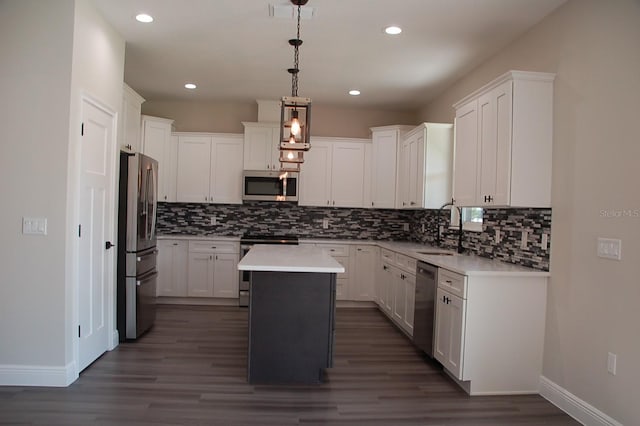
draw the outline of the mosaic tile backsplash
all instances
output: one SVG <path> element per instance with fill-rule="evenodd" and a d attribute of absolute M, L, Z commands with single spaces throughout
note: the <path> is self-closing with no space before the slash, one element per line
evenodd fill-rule
<path fill-rule="evenodd" d="M 230 204 L 158 203 L 158 232 L 162 235 L 240 236 L 246 233 L 254 235 L 293 235 L 302 238 L 384 240 L 411 241 L 435 245 L 438 213 L 441 215 L 441 224 L 448 223 L 449 211 L 425 210 L 414 211 L 383 209 L 361 209 L 305 207 L 292 203 L 264 202 L 246 202 L 241 205 Z M 547 233 L 549 248 L 551 241 L 551 209 L 486 209 L 484 213 L 483 232 L 464 232 L 463 245 L 466 251 L 485 257 L 544 270 L 549 270 L 549 251 L 541 248 L 542 235 Z M 444 228 L 442 246 L 453 250 L 457 249 L 457 231 Z M 521 250 L 521 238 L 523 229 L 527 231 L 528 248 Z M 499 243 L 494 242 L 496 229 L 500 231 L 501 239 Z M 323 229 L 322 223 L 325 218 L 328 222 L 328 229 Z M 217 224 L 211 225 L 213 216 Z M 409 231 L 405 231 L 405 224 L 409 225 Z"/>

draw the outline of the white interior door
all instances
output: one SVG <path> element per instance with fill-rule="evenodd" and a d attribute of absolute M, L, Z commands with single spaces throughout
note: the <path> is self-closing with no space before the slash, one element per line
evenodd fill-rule
<path fill-rule="evenodd" d="M 109 339 L 108 313 L 109 309 L 109 293 L 113 288 L 113 266 L 115 250 L 108 250 L 105 245 L 110 238 L 113 227 L 112 188 L 113 175 L 114 119 L 112 115 L 83 98 L 82 108 L 83 129 L 81 139 L 80 198 L 79 215 L 80 219 L 79 238 L 79 279 L 78 302 L 79 322 L 78 371 L 83 370 L 108 349 Z"/>

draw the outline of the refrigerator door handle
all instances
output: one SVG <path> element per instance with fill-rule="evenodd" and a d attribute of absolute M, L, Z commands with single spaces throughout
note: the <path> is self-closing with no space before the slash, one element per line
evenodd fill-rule
<path fill-rule="evenodd" d="M 152 166 L 151 164 L 150 173 L 152 189 L 151 196 L 152 211 L 151 220 L 151 227 L 149 239 L 152 240 L 156 238 L 157 204 L 157 198 L 158 190 L 157 179 L 158 173 L 153 164 Z"/>

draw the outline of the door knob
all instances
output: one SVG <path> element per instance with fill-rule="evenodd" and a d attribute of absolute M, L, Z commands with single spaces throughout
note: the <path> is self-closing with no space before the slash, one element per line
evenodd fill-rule
<path fill-rule="evenodd" d="M 108 240 L 105 244 L 105 249 L 107 250 L 115 246 L 114 244 L 113 244 L 109 241 Z"/>

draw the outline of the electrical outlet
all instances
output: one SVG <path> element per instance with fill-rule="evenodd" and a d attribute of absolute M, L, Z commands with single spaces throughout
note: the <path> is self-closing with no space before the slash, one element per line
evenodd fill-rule
<path fill-rule="evenodd" d="M 524 230 L 522 231 L 521 240 L 521 249 L 525 249 L 527 248 L 528 240 L 527 242 L 528 236 L 528 231 Z"/>
<path fill-rule="evenodd" d="M 541 237 L 541 242 L 540 244 L 542 249 L 545 251 L 548 249 L 548 234 L 544 233 L 543 233 Z"/>
<path fill-rule="evenodd" d="M 423 224 L 425 223 L 421 224 L 421 232 L 424 233 L 425 231 L 425 224 Z"/>
<path fill-rule="evenodd" d="M 404 223 L 403 226 L 403 230 L 405 231 L 409 231 L 409 225 L 408 223 Z"/>
<path fill-rule="evenodd" d="M 616 373 L 617 355 L 610 352 L 608 353 L 607 364 L 607 369 L 608 373 L 612 375 L 616 375 Z"/>
<path fill-rule="evenodd" d="M 217 225 L 217 217 L 215 216 L 211 216 L 210 219 L 210 225 L 214 225 L 213 226 Z"/>
<path fill-rule="evenodd" d="M 499 229 L 495 229 L 495 242 L 496 244 L 500 243 L 501 239 L 501 234 Z"/>
<path fill-rule="evenodd" d="M 322 228 L 324 229 L 328 229 L 329 227 L 329 220 L 327 218 L 323 218 L 325 219 L 322 219 Z"/>
<path fill-rule="evenodd" d="M 597 256 L 603 258 L 615 260 L 621 260 L 621 239 L 598 238 L 597 252 Z"/>

